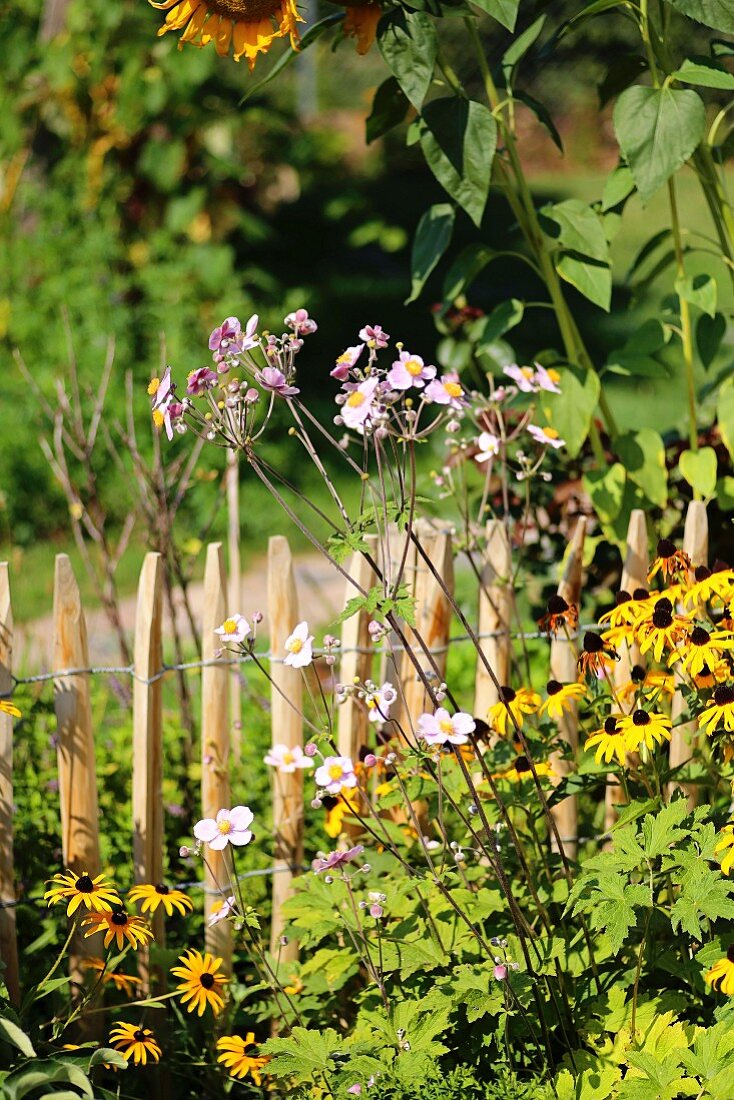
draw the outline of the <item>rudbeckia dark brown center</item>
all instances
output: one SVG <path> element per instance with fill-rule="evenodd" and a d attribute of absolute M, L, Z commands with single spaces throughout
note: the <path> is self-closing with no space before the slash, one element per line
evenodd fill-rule
<path fill-rule="evenodd" d="M 555 680 L 551 680 L 547 683 L 546 688 L 547 694 L 552 696 L 558 693 L 562 690 L 562 684 Z"/>
<path fill-rule="evenodd" d="M 633 591 L 633 599 L 638 601 L 647 599 L 649 596 L 649 591 L 646 589 L 641 587 L 637 588 Z"/>
<path fill-rule="evenodd" d="M 604 725 L 604 731 L 609 735 L 614 735 L 617 731 L 617 720 L 612 715 L 605 720 Z"/>
<path fill-rule="evenodd" d="M 90 893 L 94 891 L 95 887 L 91 878 L 88 874 L 84 874 L 77 879 L 75 886 L 78 891 L 86 893 Z"/>
<path fill-rule="evenodd" d="M 511 703 L 516 697 L 515 690 L 508 686 L 502 686 L 500 690 L 500 701 L 504 703 Z"/>
<path fill-rule="evenodd" d="M 734 704 L 734 687 L 727 685 L 720 685 L 714 692 L 714 703 L 718 706 L 726 706 Z"/>
<path fill-rule="evenodd" d="M 169 888 L 165 883 L 160 883 L 155 885 L 155 891 L 160 895 L 167 895 L 169 892 Z"/>
<path fill-rule="evenodd" d="M 604 648 L 604 644 L 602 638 L 597 634 L 588 630 L 584 635 L 583 644 L 583 650 L 587 653 L 595 653 L 602 652 Z"/>
<path fill-rule="evenodd" d="M 675 544 L 670 540 L 666 538 L 658 541 L 656 557 L 666 559 L 672 557 L 676 552 Z"/>
<path fill-rule="evenodd" d="M 700 565 L 695 568 L 694 574 L 696 582 L 700 582 L 708 579 L 711 575 L 711 571 L 704 565 Z"/>
<path fill-rule="evenodd" d="M 207 990 L 212 988 L 215 983 L 214 978 L 212 974 L 208 972 L 203 972 L 200 977 L 200 984 Z"/>
<path fill-rule="evenodd" d="M 730 567 L 727 562 L 720 559 L 716 559 L 712 566 L 711 572 L 713 573 L 725 571 L 729 570 Z"/>
<path fill-rule="evenodd" d="M 631 671 L 631 680 L 635 683 L 641 683 L 645 680 L 646 672 L 645 668 L 640 665 L 634 665 Z"/>
<path fill-rule="evenodd" d="M 525 755 L 521 755 L 516 758 L 515 765 L 515 769 L 517 773 L 522 773 L 530 771 L 530 763 L 528 759 Z"/>
<path fill-rule="evenodd" d="M 664 597 L 656 602 L 652 617 L 652 621 L 654 626 L 659 629 L 665 629 L 671 626 L 673 621 L 672 616 L 672 606 L 671 601 Z"/>
<path fill-rule="evenodd" d="M 565 612 L 569 610 L 569 606 L 563 597 L 557 594 L 553 594 L 549 599 L 547 603 L 547 610 L 549 614 L 556 615 L 564 614 Z"/>
<path fill-rule="evenodd" d="M 650 716 L 646 711 L 639 709 L 634 712 L 632 719 L 635 726 L 644 726 L 650 723 Z"/>
<path fill-rule="evenodd" d="M 632 599 L 631 595 L 625 590 L 620 590 L 616 595 L 615 600 L 616 606 L 620 606 Z"/>
<path fill-rule="evenodd" d="M 147 1037 L 147 1032 L 143 1029 L 139 1029 L 134 1033 L 133 1037 L 136 1042 L 144 1042 Z"/>
<path fill-rule="evenodd" d="M 734 963 L 734 944 L 729 946 L 727 953 L 727 958 L 729 962 Z"/>
<path fill-rule="evenodd" d="M 691 643 L 696 646 L 705 646 L 710 640 L 710 633 L 705 628 L 699 627 L 695 627 L 691 633 L 690 638 Z"/>
<path fill-rule="evenodd" d="M 118 909 L 112 912 L 110 917 L 111 923 L 120 926 L 125 926 L 128 922 L 128 915 L 126 911 Z"/>

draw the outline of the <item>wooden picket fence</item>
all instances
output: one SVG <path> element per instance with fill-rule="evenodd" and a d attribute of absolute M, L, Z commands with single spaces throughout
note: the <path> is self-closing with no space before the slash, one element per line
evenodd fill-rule
<path fill-rule="evenodd" d="M 60 815 L 64 865 L 79 873 L 100 871 L 99 817 L 86 624 L 79 588 L 67 555 L 55 558 L 53 684 L 56 716 Z M 135 882 L 162 882 L 164 873 L 162 780 L 163 776 L 163 636 L 162 563 L 159 554 L 148 553 L 139 579 L 133 653 L 132 840 Z M 231 802 L 229 768 L 233 727 L 231 666 L 215 658 L 217 641 L 214 630 L 234 608 L 229 603 L 222 545 L 207 546 L 204 584 L 201 711 L 201 815 L 210 816 Z M 416 599 L 416 630 L 405 629 L 409 642 L 417 634 L 430 652 L 435 674 L 443 676 L 453 620 L 449 600 L 436 575 L 453 591 L 452 529 L 440 522 L 418 521 L 415 534 L 423 553 L 394 531 L 389 553 L 392 567 L 405 556 L 405 578 Z M 302 674 L 282 663 L 285 639 L 301 616 L 288 539 L 278 535 L 269 540 L 266 629 L 270 642 L 272 742 L 296 746 L 303 745 Z M 489 521 L 475 620 L 485 656 L 501 685 L 511 681 L 513 641 L 518 631 L 512 583 L 512 555 L 505 528 L 499 521 Z M 297 942 L 281 943 L 284 925 L 282 909 L 303 863 L 303 771 L 274 775 L 272 794 L 274 843 L 271 949 L 284 960 L 297 958 Z M 421 680 L 409 658 L 378 652 L 369 640 L 367 613 L 360 612 L 343 623 L 339 664 L 334 671 L 340 681 L 389 679 L 399 687 L 397 717 L 412 723 L 429 705 Z M 0 955 L 5 965 L 4 978 L 13 1002 L 19 1002 L 20 988 L 16 933 L 16 895 L 13 856 L 13 719 L 0 711 Z M 635 511 L 629 525 L 622 588 L 645 587 L 649 558 L 649 541 L 644 512 Z M 0 699 L 12 693 L 13 620 L 8 565 L 0 562 Z M 350 697 L 338 710 L 338 753 L 357 759 L 370 734 L 366 708 Z M 586 520 L 580 518 L 572 537 L 558 591 L 569 602 L 580 604 Z M 686 518 L 684 547 L 696 565 L 707 560 L 707 523 L 704 505 L 692 503 Z M 577 642 L 561 634 L 550 643 L 550 674 L 561 682 L 576 679 Z M 577 799 L 568 797 L 553 808 L 558 830 L 568 856 L 575 856 L 578 838 Z M 477 661 L 473 713 L 481 718 L 498 698 L 497 687 L 482 661 Z M 232 951 L 231 925 L 221 921 L 206 929 L 206 948 L 230 962 Z M 223 869 L 222 858 L 211 852 L 204 882 L 206 916 L 217 901 L 216 883 Z M 376 580 L 369 559 L 357 552 L 345 570 L 364 591 Z M 695 729 L 682 725 L 674 730 L 670 753 L 674 765 L 687 759 Z M 83 956 L 94 953 L 89 941 L 77 940 L 72 947 L 71 975 L 80 979 Z M 576 714 L 565 715 L 559 730 L 574 752 L 579 748 Z M 615 781 L 608 784 L 606 828 L 613 823 L 620 791 Z M 623 657 L 615 673 L 621 684 L 629 678 L 629 662 Z M 164 942 L 161 919 L 153 921 L 157 942 Z M 345 581 L 345 602 L 356 593 L 351 581 Z M 569 764 L 558 758 L 555 769 L 563 775 Z M 147 983 L 147 959 L 142 953 L 142 974 Z M 376 542 L 370 539 L 369 551 L 375 561 Z M 677 697 L 673 711 L 680 713 L 682 700 Z"/>

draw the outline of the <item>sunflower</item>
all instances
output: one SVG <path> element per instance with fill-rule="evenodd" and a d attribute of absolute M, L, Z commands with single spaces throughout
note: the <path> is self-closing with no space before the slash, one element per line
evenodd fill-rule
<path fill-rule="evenodd" d="M 11 717 L 19 718 L 22 716 L 20 710 L 8 699 L 0 699 L 0 713 L 3 713 Z"/>
<path fill-rule="evenodd" d="M 629 681 L 617 689 L 617 696 L 620 702 L 627 703 L 639 694 L 647 692 L 654 694 L 662 693 L 672 696 L 675 690 L 675 684 L 673 675 L 662 670 L 648 669 L 641 665 L 636 665 L 631 669 Z"/>
<path fill-rule="evenodd" d="M 530 762 L 526 755 L 518 755 L 509 767 L 497 773 L 493 773 L 492 778 L 512 782 L 522 782 L 533 778 Z M 550 764 L 544 762 L 534 763 L 535 772 L 539 776 L 550 776 L 554 774 Z"/>
<path fill-rule="evenodd" d="M 553 594 L 547 602 L 546 613 L 538 622 L 539 630 L 549 634 L 557 634 L 562 628 L 574 633 L 578 625 L 578 607 L 574 604 L 569 605 L 565 599 L 559 594 Z"/>
<path fill-rule="evenodd" d="M 251 1054 L 246 1054 L 246 1049 L 254 1045 L 254 1032 L 248 1032 L 244 1038 L 235 1035 L 223 1036 L 217 1040 L 217 1050 L 222 1052 L 217 1060 L 228 1069 L 230 1076 L 241 1079 L 250 1074 L 258 1087 L 261 1083 L 261 1072 L 269 1060 L 268 1056 L 258 1056 Z"/>
<path fill-rule="evenodd" d="M 102 959 L 97 957 L 90 957 L 82 960 L 82 967 L 100 975 L 103 984 L 113 983 L 117 991 L 123 992 L 127 997 L 132 997 L 137 991 L 135 987 L 142 985 L 142 979 L 121 971 L 105 971 L 106 962 Z"/>
<path fill-rule="evenodd" d="M 714 600 L 726 603 L 734 593 L 734 570 L 722 562 L 716 562 L 712 571 L 702 565 L 697 567 L 694 573 L 694 582 L 683 595 L 683 604 L 694 606 Z"/>
<path fill-rule="evenodd" d="M 714 848 L 715 853 L 727 851 L 720 862 L 720 868 L 723 874 L 728 875 L 734 866 L 734 823 L 730 823 L 723 827 L 720 833 L 721 838 Z"/>
<path fill-rule="evenodd" d="M 648 580 L 652 579 L 657 573 L 661 573 L 666 580 L 670 577 L 682 573 L 686 579 L 693 565 L 686 551 L 678 550 L 670 539 L 661 539 L 658 543 L 655 558 L 648 573 Z"/>
<path fill-rule="evenodd" d="M 597 675 L 601 674 L 610 667 L 613 661 L 619 659 L 616 649 L 606 644 L 600 635 L 592 631 L 587 631 L 584 635 L 581 654 L 578 659 L 577 665 L 580 671 L 586 675 L 591 674 Z"/>
<path fill-rule="evenodd" d="M 555 680 L 550 680 L 545 687 L 548 697 L 539 708 L 539 714 L 547 713 L 550 718 L 559 719 L 572 708 L 575 702 L 584 697 L 586 693 L 586 686 L 578 682 L 563 684 Z"/>
<path fill-rule="evenodd" d="M 641 708 L 634 711 L 631 715 L 623 716 L 620 720 L 621 731 L 625 734 L 627 745 L 627 751 L 638 751 L 643 744 L 650 750 L 665 740 L 670 741 L 672 732 L 672 719 L 661 713 L 650 713 Z"/>
<path fill-rule="evenodd" d="M 683 624 L 685 620 L 680 616 L 674 615 L 671 600 L 666 597 L 662 597 L 655 602 L 651 616 L 638 620 L 636 631 L 641 654 L 651 651 L 656 661 L 661 661 L 664 649 L 668 648 L 674 649 L 683 636 Z"/>
<path fill-rule="evenodd" d="M 201 48 L 213 40 L 217 53 L 226 57 L 232 44 L 235 62 L 246 56 L 250 71 L 254 68 L 258 53 L 266 54 L 275 39 L 290 36 L 291 48 L 298 49 L 299 37 L 296 22 L 304 22 L 297 10 L 294 0 L 164 0 L 157 2 L 150 0 L 152 7 L 168 12 L 165 22 L 158 32 L 159 37 L 169 31 L 183 30 L 179 43 L 179 50 L 185 41 Z"/>
<path fill-rule="evenodd" d="M 734 995 L 734 943 L 728 947 L 726 956 L 715 963 L 704 976 L 704 980 L 715 988 L 728 995 Z"/>
<path fill-rule="evenodd" d="M 692 677 L 699 675 L 705 667 L 710 671 L 722 658 L 725 652 L 734 649 L 734 639 L 728 631 L 715 630 L 711 632 L 700 626 L 695 626 L 691 632 L 681 640 L 680 651 L 671 655 L 670 664 L 680 659 L 682 668 Z"/>
<path fill-rule="evenodd" d="M 734 733 L 734 687 L 730 684 L 722 684 L 715 688 L 713 695 L 713 699 L 700 715 L 700 724 L 707 734 L 712 734 L 721 724 L 729 732 Z"/>
<path fill-rule="evenodd" d="M 202 1016 L 207 1006 L 211 1006 L 214 1016 L 218 1015 L 224 1005 L 221 988 L 228 980 L 219 970 L 223 959 L 214 957 L 207 951 L 203 956 L 196 949 L 188 949 L 179 959 L 182 965 L 171 969 L 171 974 L 184 980 L 176 987 L 181 996 L 181 1001 L 184 1005 L 188 1000 L 188 1012 L 198 1009 L 198 1015 Z"/>
<path fill-rule="evenodd" d="M 91 926 L 84 934 L 84 938 L 88 938 L 96 933 L 106 928 L 104 939 L 104 947 L 108 948 L 114 939 L 119 950 L 123 950 L 126 941 L 134 948 L 144 945 L 153 938 L 153 933 L 140 917 L 128 914 L 126 910 L 121 905 L 114 908 L 109 912 L 100 912 L 92 913 L 82 921 L 82 926 Z"/>
<path fill-rule="evenodd" d="M 530 689 L 522 688 L 516 692 L 510 686 L 501 686 L 499 701 L 490 707 L 487 715 L 489 723 L 493 730 L 502 736 L 506 735 L 508 727 L 508 720 L 515 726 L 522 728 L 525 714 L 536 713 L 541 703 L 540 695 Z"/>
<path fill-rule="evenodd" d="M 115 888 L 102 873 L 93 879 L 86 871 L 79 875 L 68 869 L 66 874 L 56 874 L 51 881 L 58 884 L 45 891 L 44 898 L 50 906 L 68 899 L 67 916 L 72 916 L 80 905 L 84 904 L 87 909 L 99 912 L 111 911 L 113 907 L 122 904 Z"/>
<path fill-rule="evenodd" d="M 608 764 L 614 756 L 621 766 L 625 766 L 627 753 L 627 740 L 621 723 L 622 715 L 610 715 L 605 721 L 603 727 L 595 732 L 585 741 L 585 750 L 596 748 L 595 759 L 598 764 L 603 759 Z"/>
<path fill-rule="evenodd" d="M 128 1061 L 133 1060 L 136 1065 L 147 1063 L 148 1055 L 155 1062 L 159 1061 L 161 1054 L 161 1050 L 151 1030 L 131 1023 L 119 1022 L 113 1026 L 110 1032 L 110 1042 L 112 1046 L 120 1051 Z"/>
<path fill-rule="evenodd" d="M 374 43 L 378 23 L 383 13 L 383 9 L 380 3 L 373 0 L 351 0 L 347 3 L 343 0 L 334 0 L 341 6 L 345 7 L 346 11 L 343 29 L 345 36 L 357 39 L 356 50 L 361 55 L 366 54 Z"/>
<path fill-rule="evenodd" d="M 164 908 L 168 917 L 172 916 L 175 908 L 182 916 L 193 909 L 193 904 L 188 896 L 184 892 L 174 888 L 170 888 L 164 883 L 153 885 L 138 885 L 132 888 L 127 895 L 130 902 L 142 901 L 141 913 L 149 912 L 154 913 L 161 904 Z"/>

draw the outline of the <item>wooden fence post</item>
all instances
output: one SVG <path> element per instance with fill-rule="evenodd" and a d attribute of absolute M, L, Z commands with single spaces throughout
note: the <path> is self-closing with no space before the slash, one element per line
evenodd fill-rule
<path fill-rule="evenodd" d="M 66 670 L 87 668 L 89 664 L 86 624 L 78 586 L 68 555 L 58 554 L 55 561 L 54 598 L 54 671 L 57 675 L 53 686 L 58 739 L 57 752 L 63 859 L 65 866 L 79 875 L 86 873 L 93 877 L 100 873 L 99 817 L 89 682 L 89 674 L 64 675 Z M 76 933 L 70 954 L 70 971 L 73 981 L 82 986 L 84 979 L 81 959 L 99 954 L 98 945 Z"/>
<path fill-rule="evenodd" d="M 621 579 L 621 589 L 632 595 L 635 589 L 647 587 L 647 574 L 649 566 L 648 537 L 645 512 L 641 509 L 634 509 L 631 513 L 628 527 L 625 558 Z M 615 687 L 620 688 L 629 682 L 633 666 L 641 661 L 640 649 L 635 643 L 620 648 L 618 661 L 613 672 Z M 623 791 L 614 773 L 608 773 L 605 797 L 605 831 L 609 831 L 617 819 L 618 814 L 617 807 L 625 802 Z"/>
<path fill-rule="evenodd" d="M 486 543 L 479 596 L 478 629 L 482 650 L 500 685 L 510 685 L 511 638 L 510 630 L 513 607 L 512 568 L 511 549 L 505 525 L 500 520 L 492 519 L 486 524 Z M 486 721 L 488 709 L 497 702 L 499 697 L 497 689 L 482 661 L 478 659 L 476 673 L 473 715 Z M 497 636 L 486 637 L 489 633 Z"/>
<path fill-rule="evenodd" d="M 692 501 L 688 507 L 685 522 L 683 548 L 688 555 L 694 568 L 698 565 L 706 565 L 708 561 L 708 518 L 705 504 L 700 501 Z M 669 749 L 669 762 L 671 769 L 680 766 L 691 758 L 698 734 L 698 721 L 694 720 L 681 725 L 675 724 L 687 707 L 681 690 L 676 690 L 672 703 L 672 715 L 674 726 Z M 669 799 L 675 790 L 681 790 L 686 793 L 690 809 L 694 808 L 699 799 L 700 789 L 698 785 L 673 781 L 668 786 Z"/>
<path fill-rule="evenodd" d="M 163 878 L 162 734 L 162 679 L 159 675 L 163 667 L 162 646 L 162 559 L 159 553 L 150 552 L 145 555 L 138 586 L 134 644 L 133 734 L 133 790 L 132 794 L 134 874 L 136 883 L 159 883 Z M 152 920 L 156 940 L 161 947 L 164 942 L 163 908 L 159 907 Z M 138 953 L 141 974 L 147 986 L 149 980 L 147 953 L 142 950 Z"/>
<path fill-rule="evenodd" d="M 2 977 L 12 1004 L 18 1008 L 20 1002 L 20 981 L 16 930 L 15 889 L 13 847 L 13 718 L 0 711 L 0 957 L 5 967 Z M 12 691 L 12 675 L 13 621 L 8 564 L 0 561 L 0 698 L 8 698 Z"/>
<path fill-rule="evenodd" d="M 229 609 L 240 614 L 241 584 L 240 531 L 239 510 L 239 455 L 235 449 L 228 451 L 228 462 L 226 480 L 228 528 L 228 556 L 229 574 L 228 585 Z M 231 725 L 232 750 L 237 761 L 241 761 L 241 722 L 242 714 L 241 697 L 240 666 L 236 664 L 229 669 L 229 718 Z"/>
<path fill-rule="evenodd" d="M 407 628 L 405 632 L 407 641 L 424 672 L 434 675 L 431 663 L 416 639 L 416 634 L 431 653 L 440 679 L 445 673 L 451 614 L 449 598 L 416 547 L 412 589 L 415 600 L 415 630 Z M 452 526 L 420 518 L 414 525 L 414 533 L 422 549 L 449 590 L 453 591 L 453 575 Z M 432 708 L 424 686 L 410 657 L 404 652 L 401 664 L 401 676 L 404 704 L 412 728 L 427 708 Z"/>
<path fill-rule="evenodd" d="M 342 624 L 339 672 L 340 681 L 344 684 L 352 684 L 357 677 L 362 683 L 371 676 L 373 657 L 368 626 L 371 616 L 362 609 Z M 338 748 L 340 755 L 349 757 L 356 762 L 359 758 L 361 749 L 367 745 L 369 721 L 367 707 L 349 695 L 338 711 Z M 369 591 L 375 584 L 377 579 L 373 567 L 362 552 L 354 552 L 348 571 L 350 576 L 362 589 Z M 369 554 L 374 560 L 378 545 L 377 535 L 369 535 L 366 539 Z M 354 585 L 346 581 L 345 604 L 359 593 Z"/>
<path fill-rule="evenodd" d="M 285 641 L 299 621 L 298 601 L 288 540 L 282 536 L 274 536 L 269 539 L 268 558 L 268 606 L 272 688 L 271 695 L 271 726 L 273 743 L 294 747 L 303 745 L 302 699 L 303 691 L 302 671 L 284 664 Z M 280 908 L 293 892 L 293 880 L 303 862 L 303 770 L 297 768 L 291 775 L 274 771 L 273 806 L 273 825 L 275 841 L 275 851 L 272 898 L 271 952 L 285 963 L 298 958 L 298 945 L 294 939 L 281 948 L 280 942 L 285 922 Z"/>
<path fill-rule="evenodd" d="M 203 818 L 213 818 L 220 808 L 230 808 L 229 758 L 230 754 L 229 692 L 232 679 L 230 668 L 224 664 L 206 664 L 214 661 L 219 645 L 215 629 L 223 623 L 227 614 L 226 577 L 221 543 L 208 544 L 204 578 L 204 602 L 202 632 L 202 711 L 201 728 L 202 750 L 202 771 L 201 800 Z M 205 871 L 205 944 L 208 951 L 223 958 L 226 970 L 230 973 L 232 954 L 232 927 L 229 921 L 219 921 L 210 927 L 207 920 L 217 906 L 219 885 L 226 886 L 231 871 L 223 853 L 209 849 Z"/>
<path fill-rule="evenodd" d="M 558 587 L 558 593 L 569 604 L 580 606 L 583 566 L 583 554 L 586 525 L 586 517 L 579 517 L 571 543 L 563 576 Z M 578 679 L 577 660 L 577 640 L 560 633 L 551 641 L 550 664 L 551 677 L 562 683 L 574 682 Z M 578 800 L 573 796 L 565 799 L 551 809 L 565 850 L 570 858 L 575 858 L 578 844 Z M 578 723 L 577 710 L 575 704 L 559 721 L 559 733 L 575 755 L 578 748 Z M 553 770 L 563 778 L 572 771 L 572 764 L 558 754 L 553 754 L 550 759 Z"/>

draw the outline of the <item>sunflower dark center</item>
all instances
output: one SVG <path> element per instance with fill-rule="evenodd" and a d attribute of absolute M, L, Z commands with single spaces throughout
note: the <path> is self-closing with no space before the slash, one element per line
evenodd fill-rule
<path fill-rule="evenodd" d="M 633 590 L 633 599 L 637 601 L 646 600 L 649 596 L 649 591 L 644 588 L 640 587 Z"/>
<path fill-rule="evenodd" d="M 708 579 L 711 575 L 711 571 L 704 565 L 700 565 L 695 568 L 694 574 L 696 582 L 700 582 Z"/>
<path fill-rule="evenodd" d="M 734 944 L 731 944 L 727 951 L 727 957 L 728 961 L 734 963 Z"/>
<path fill-rule="evenodd" d="M 155 885 L 155 891 L 160 895 L 167 895 L 169 892 L 169 887 L 164 883 L 160 883 Z"/>
<path fill-rule="evenodd" d="M 640 665 L 634 665 L 631 671 L 631 680 L 635 683 L 641 683 L 645 681 L 646 671 L 644 667 Z"/>
<path fill-rule="evenodd" d="M 236 21 L 255 23 L 273 14 L 280 5 L 274 0 L 209 0 L 208 7 L 219 14 Z"/>
<path fill-rule="evenodd" d="M 117 909 L 113 911 L 110 917 L 111 924 L 112 923 L 119 926 L 125 926 L 128 922 L 128 915 L 126 911 Z"/>
<path fill-rule="evenodd" d="M 587 653 L 598 653 L 603 651 L 604 645 L 602 638 L 597 634 L 588 630 L 584 635 L 583 644 L 583 650 Z"/>
<path fill-rule="evenodd" d="M 511 703 L 516 697 L 516 692 L 510 686 L 502 686 L 500 690 L 500 701 L 507 704 Z"/>
<path fill-rule="evenodd" d="M 200 983 L 204 988 L 208 990 L 212 988 L 215 983 L 214 976 L 208 972 L 203 972 L 200 977 Z"/>
<path fill-rule="evenodd" d="M 657 558 L 667 559 L 673 556 L 676 552 L 675 544 L 670 539 L 662 539 L 658 541 L 657 550 Z"/>
<path fill-rule="evenodd" d="M 516 758 L 515 765 L 515 769 L 517 773 L 522 773 L 530 771 L 530 763 L 528 759 L 525 755 L 521 755 Z"/>
<path fill-rule="evenodd" d="M 562 689 L 563 685 L 559 682 L 555 680 L 551 680 L 547 683 L 546 688 L 547 694 L 551 696 L 558 694 Z"/>
<path fill-rule="evenodd" d="M 727 562 L 717 558 L 714 562 L 712 566 L 711 572 L 713 573 L 725 571 L 731 569 Z"/>
<path fill-rule="evenodd" d="M 696 646 L 705 646 L 710 640 L 710 633 L 704 628 L 696 626 L 691 633 L 690 638 L 691 643 Z"/>
<path fill-rule="evenodd" d="M 633 723 L 637 726 L 645 726 L 651 722 L 650 716 L 646 711 L 639 709 L 633 713 Z"/>
<path fill-rule="evenodd" d="M 553 594 L 549 599 L 547 603 L 547 610 L 550 615 L 560 615 L 569 610 L 569 606 L 563 597 L 557 594 Z"/>
<path fill-rule="evenodd" d="M 136 1042 L 144 1042 L 147 1037 L 147 1032 L 143 1029 L 139 1029 L 134 1033 L 133 1037 Z"/>
<path fill-rule="evenodd" d="M 615 600 L 616 606 L 620 606 L 632 599 L 630 593 L 625 590 L 621 590 L 615 595 Z"/>
<path fill-rule="evenodd" d="M 77 890 L 84 893 L 91 893 L 96 889 L 91 878 L 87 873 L 78 878 L 75 885 Z"/>
<path fill-rule="evenodd" d="M 617 720 L 612 715 L 605 720 L 604 725 L 604 730 L 608 735 L 612 735 L 617 733 Z"/>
<path fill-rule="evenodd" d="M 726 706 L 734 704 L 734 687 L 727 685 L 720 685 L 714 692 L 714 703 L 718 706 Z"/>

